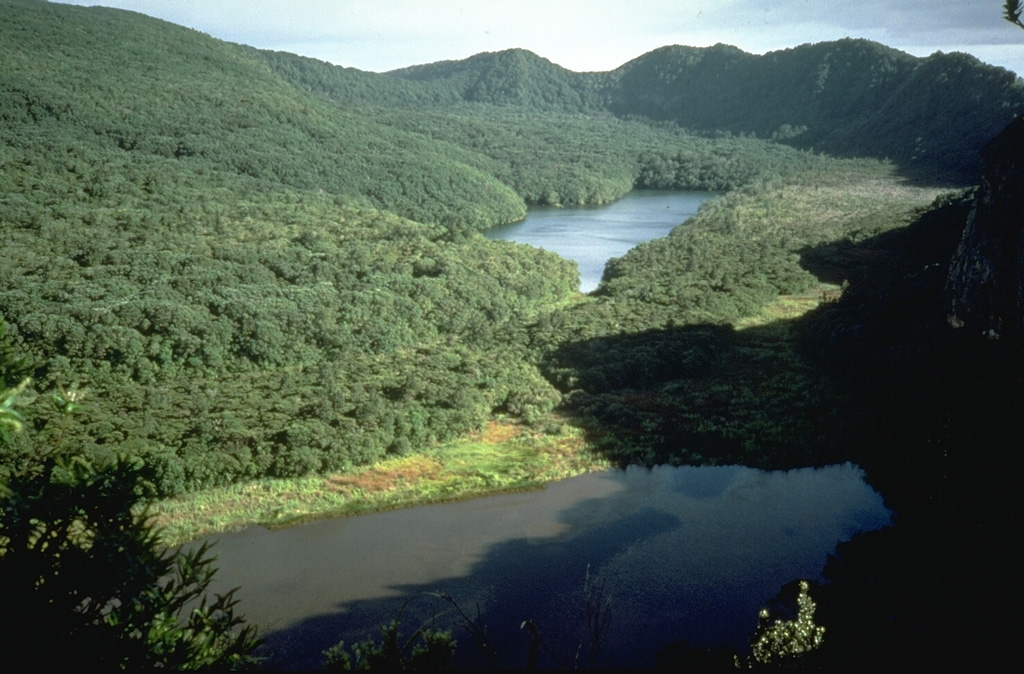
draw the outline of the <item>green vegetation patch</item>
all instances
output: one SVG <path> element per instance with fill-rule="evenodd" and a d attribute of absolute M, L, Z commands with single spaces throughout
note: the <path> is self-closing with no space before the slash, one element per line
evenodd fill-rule
<path fill-rule="evenodd" d="M 283 526 L 318 518 L 365 513 L 508 491 L 543 488 L 544 483 L 608 466 L 588 451 L 579 431 L 552 416 L 542 430 L 533 430 L 511 421 L 490 422 L 484 430 L 465 439 L 412 455 L 393 458 L 350 471 L 290 479 L 269 479 L 191 493 L 186 496 L 160 501 L 151 509 L 166 544 L 171 545 L 250 525 Z"/>
<path fill-rule="evenodd" d="M 728 194 L 705 205 L 696 216 L 664 238 L 642 244 L 610 263 L 595 297 L 544 315 L 532 333 L 543 354 L 542 369 L 563 394 L 564 410 L 608 459 L 619 464 L 692 464 L 737 463 L 775 469 L 840 461 L 838 414 L 846 398 L 841 388 L 804 355 L 794 321 L 809 310 L 837 301 L 846 288 L 861 289 L 860 263 L 884 254 L 869 243 L 898 232 L 940 207 L 940 189 L 899 183 L 883 165 L 860 162 L 834 162 L 827 174 L 810 171 L 785 181 L 766 181 Z"/>

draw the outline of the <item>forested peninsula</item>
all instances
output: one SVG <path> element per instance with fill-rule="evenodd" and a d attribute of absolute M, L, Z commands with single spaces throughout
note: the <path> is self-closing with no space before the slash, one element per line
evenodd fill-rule
<path fill-rule="evenodd" d="M 522 439 L 575 437 L 595 461 L 613 465 L 737 463 L 775 469 L 858 460 L 882 489 L 926 465 L 921 480 L 932 487 L 971 462 L 963 443 L 979 420 L 959 405 L 937 363 L 954 363 L 993 439 L 1017 384 L 989 387 L 996 368 L 972 351 L 947 335 L 943 294 L 949 263 L 976 199 L 981 149 L 1024 110 L 1024 85 L 1015 74 L 957 53 L 918 58 L 870 41 L 846 39 L 753 56 L 733 47 L 663 47 L 605 73 L 573 73 L 525 50 L 512 50 L 375 74 L 286 53 L 261 51 L 127 11 L 54 5 L 38 0 L 0 0 L 0 321 L 0 390 L 18 392 L 3 407 L 19 428 L 0 443 L 0 476 L 13 476 L 60 448 L 99 463 L 126 456 L 138 464 L 148 498 L 170 499 L 217 487 L 341 473 L 396 458 L 421 456 L 496 425 L 526 429 Z M 522 219 L 528 206 L 607 204 L 638 188 L 721 191 L 687 224 L 610 262 L 598 290 L 582 296 L 574 264 L 541 249 L 483 238 L 481 230 Z M 955 511 L 976 485 L 968 480 L 940 507 Z M 920 514 L 923 501 L 893 494 L 889 502 Z M 914 628 L 897 624 L 892 639 L 912 638 Z"/>

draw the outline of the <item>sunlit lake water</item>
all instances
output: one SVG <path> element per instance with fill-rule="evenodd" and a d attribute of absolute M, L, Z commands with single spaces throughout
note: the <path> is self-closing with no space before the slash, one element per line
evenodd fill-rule
<path fill-rule="evenodd" d="M 529 209 L 526 219 L 518 223 L 485 231 L 484 235 L 490 239 L 515 241 L 546 249 L 578 263 L 580 271 L 582 292 L 589 292 L 597 287 L 608 259 L 621 256 L 637 244 L 667 235 L 674 228 L 696 213 L 700 205 L 716 194 L 705 192 L 673 192 L 644 190 L 632 192 L 622 199 L 610 205 L 578 208 L 535 207 Z"/>
<path fill-rule="evenodd" d="M 786 583 L 797 578 L 817 578 L 834 546 L 857 532 L 885 527 L 891 516 L 856 466 L 843 465 L 771 473 L 742 467 L 633 468 L 586 475 L 549 485 L 547 489 L 319 522 L 277 531 L 255 528 L 222 536 L 216 550 L 219 556 L 218 588 L 239 586 L 242 612 L 265 630 L 273 668 L 314 668 L 322 663 L 321 650 L 342 639 L 350 644 L 376 631 L 376 625 L 397 615 L 404 602 L 414 597 L 404 614 L 409 632 L 445 606 L 425 593 L 447 592 L 472 616 L 477 606 L 505 666 L 524 667 L 528 640 L 519 625 L 531 617 L 547 641 L 567 650 L 577 642 L 585 620 L 584 582 L 587 576 L 611 599 L 611 619 L 598 664 L 607 668 L 651 664 L 655 651 L 680 638 L 705 647 L 724 644 L 741 649 L 756 624 L 757 611 Z M 461 665 L 474 668 L 483 664 L 469 637 L 456 629 Z M 547 665 L 566 665 L 550 658 Z"/>

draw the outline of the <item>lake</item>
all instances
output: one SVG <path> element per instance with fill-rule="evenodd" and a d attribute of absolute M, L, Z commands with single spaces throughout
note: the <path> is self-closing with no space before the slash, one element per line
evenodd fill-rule
<path fill-rule="evenodd" d="M 542 650 L 540 664 L 547 667 L 601 666 L 626 668 L 652 666 L 657 651 L 681 639 L 700 647 L 726 646 L 742 651 L 756 626 L 758 612 L 785 584 L 798 578 L 817 579 L 837 543 L 890 524 L 890 513 L 855 465 L 769 472 L 734 466 L 633 468 L 589 474 L 548 485 L 545 489 L 311 523 L 277 531 L 255 528 L 220 536 L 215 591 L 239 586 L 240 611 L 263 630 L 268 668 L 312 670 L 323 665 L 322 650 L 344 639 L 348 645 L 377 633 L 377 626 L 401 614 L 404 635 L 435 618 L 439 627 L 455 627 L 457 666 L 467 669 L 496 664 L 512 668 L 525 667 L 530 640 L 522 622 L 530 618 L 550 650 Z M 693 214 L 709 194 L 637 192 L 608 207 L 575 209 L 532 209 L 524 223 L 486 233 L 493 238 L 509 238 L 552 250 L 580 262 L 584 292 L 597 287 L 606 259 L 621 255 L 636 243 L 665 234 Z M 595 661 L 573 659 L 585 627 L 588 606 L 608 608 L 609 622 Z M 487 661 L 438 592 L 450 596 L 471 619 L 479 616 L 500 659 Z"/>
<path fill-rule="evenodd" d="M 342 639 L 349 644 L 376 632 L 377 625 L 398 615 L 405 602 L 405 635 L 448 606 L 428 593 L 450 594 L 471 618 L 479 613 L 505 667 L 524 667 L 529 640 L 519 625 L 531 617 L 544 638 L 563 653 L 541 660 L 549 666 L 566 666 L 585 623 L 584 585 L 588 578 L 610 601 L 610 620 L 597 663 L 600 667 L 652 666 L 655 651 L 682 638 L 695 645 L 744 647 L 757 622 L 757 611 L 788 582 L 797 578 L 817 579 L 834 546 L 858 532 L 886 527 L 891 518 L 879 495 L 865 483 L 860 468 L 848 465 L 769 472 L 741 467 L 640 467 L 584 475 L 531 491 L 311 523 L 274 532 L 257 527 L 219 537 L 217 588 L 239 587 L 240 610 L 263 630 L 274 669 L 310 669 L 322 665 L 322 650 Z M 469 668 L 487 665 L 467 634 L 456 629 L 458 664 Z M 441 627 L 454 624 L 450 613 L 439 620 Z"/>
<path fill-rule="evenodd" d="M 621 256 L 637 244 L 667 235 L 674 228 L 696 213 L 701 204 L 718 195 L 707 192 L 692 192 L 640 190 L 631 192 L 622 199 L 609 205 L 573 208 L 545 207 L 530 207 L 524 221 L 483 231 L 486 238 L 519 242 L 545 249 L 578 263 L 581 278 L 580 290 L 585 293 L 594 290 L 600 282 L 607 259 Z"/>

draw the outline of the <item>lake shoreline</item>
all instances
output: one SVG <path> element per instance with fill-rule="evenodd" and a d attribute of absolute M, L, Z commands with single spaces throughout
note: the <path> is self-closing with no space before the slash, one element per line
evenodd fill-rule
<path fill-rule="evenodd" d="M 720 192 L 689 190 L 632 190 L 616 201 L 605 204 L 591 204 L 580 206 L 530 206 L 524 219 L 514 223 L 492 227 L 481 232 L 487 239 L 510 241 L 548 250 L 577 263 L 580 273 L 580 292 L 587 294 L 596 289 L 602 278 L 607 260 L 621 256 L 637 245 L 663 237 L 695 215 L 703 203 L 721 196 Z"/>
<path fill-rule="evenodd" d="M 502 418 L 491 420 L 483 430 L 459 441 L 344 472 L 290 479 L 270 479 L 197 492 L 157 502 L 149 509 L 166 545 L 174 546 L 217 534 L 253 526 L 280 528 L 324 519 L 362 515 L 436 503 L 453 502 L 501 494 L 542 489 L 549 483 L 584 473 L 612 468 L 608 462 L 593 454 L 579 430 L 553 415 L 544 425 L 552 433 Z"/>

